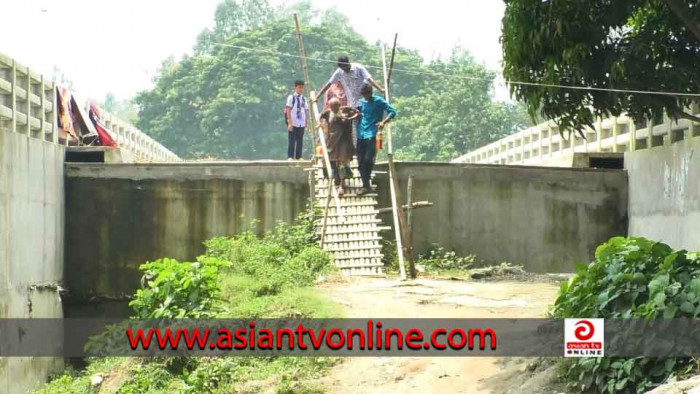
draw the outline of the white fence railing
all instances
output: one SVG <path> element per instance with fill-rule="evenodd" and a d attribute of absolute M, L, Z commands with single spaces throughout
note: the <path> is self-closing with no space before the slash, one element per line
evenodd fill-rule
<path fill-rule="evenodd" d="M 138 161 L 178 161 L 182 160 L 178 156 L 150 137 L 129 123 L 124 121 L 109 113 L 103 111 L 102 119 L 120 148 L 126 149 L 132 152 Z"/>
<path fill-rule="evenodd" d="M 672 144 L 676 142 L 700 136 L 700 124 L 683 119 L 675 122 L 665 116 L 654 121 L 648 121 L 644 124 L 636 124 L 627 115 L 597 121 L 594 128 L 585 129 L 586 140 L 572 134 L 569 138 L 561 138 L 558 127 L 554 121 L 545 122 L 501 139 L 453 160 L 457 163 L 506 164 L 513 165 L 545 165 L 555 159 L 572 155 L 579 152 L 624 152 L 650 148 Z M 695 116 L 700 116 L 700 108 L 696 102 L 690 110 Z"/>
<path fill-rule="evenodd" d="M 57 101 L 56 84 L 40 74 L 33 71 L 8 56 L 0 54 L 0 131 L 22 133 L 32 137 L 55 143 L 59 143 L 59 136 L 57 122 Z M 108 113 L 104 113 L 103 118 L 108 129 L 120 148 L 131 151 L 138 161 L 180 161 L 179 157 L 156 141 L 130 124 Z"/>
<path fill-rule="evenodd" d="M 7 131 L 20 133 L 47 141 L 58 142 L 55 85 L 53 81 L 46 80 L 44 76 L 34 72 L 5 55 L 0 54 L 0 131 Z"/>

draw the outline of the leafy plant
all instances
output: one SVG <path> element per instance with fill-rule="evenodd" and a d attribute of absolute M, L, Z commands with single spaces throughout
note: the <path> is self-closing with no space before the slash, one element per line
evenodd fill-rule
<path fill-rule="evenodd" d="M 560 318 L 643 318 L 647 319 L 664 318 L 696 318 L 700 313 L 700 259 L 696 253 L 689 253 L 684 250 L 674 251 L 667 245 L 642 238 L 631 238 L 615 237 L 597 248 L 594 261 L 587 266 L 579 266 L 575 277 L 568 282 L 563 283 L 551 315 Z M 676 374 L 686 372 L 694 366 L 690 358 L 638 358 L 584 358 L 572 362 L 568 375 L 582 391 L 594 388 L 603 393 L 630 392 L 641 393 L 664 382 Z"/>
<path fill-rule="evenodd" d="M 474 264 L 476 257 L 475 255 L 459 256 L 453 251 L 447 251 L 441 246 L 433 243 L 433 246 L 426 255 L 420 255 L 418 263 L 424 266 L 427 271 L 467 270 L 469 268 Z"/>
<path fill-rule="evenodd" d="M 165 258 L 143 264 L 140 267 L 145 273 L 142 279 L 142 289 L 137 290 L 136 297 L 129 304 L 133 309 L 137 317 L 142 319 L 179 318 L 210 318 L 215 317 L 220 309 L 215 297 L 219 294 L 218 275 L 220 269 L 230 264 L 215 257 L 199 257 L 196 262 L 179 262 L 173 259 Z"/>
<path fill-rule="evenodd" d="M 398 259 L 396 242 L 388 239 L 383 239 L 381 242 L 382 249 L 381 252 L 383 257 L 382 260 L 384 267 L 387 272 L 399 272 L 399 263 Z"/>

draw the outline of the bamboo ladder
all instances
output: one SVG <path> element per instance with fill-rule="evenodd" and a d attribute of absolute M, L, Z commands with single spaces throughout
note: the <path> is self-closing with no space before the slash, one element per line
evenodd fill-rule
<path fill-rule="evenodd" d="M 363 188 L 356 160 L 350 163 L 352 178 L 346 180 L 346 194 L 340 199 L 334 186 L 323 130 L 318 130 L 318 139 L 323 151 L 321 156 L 316 157 L 314 166 L 315 180 L 315 207 L 323 210 L 323 219 L 316 222 L 316 229 L 320 239 L 321 247 L 330 254 L 341 273 L 352 276 L 384 276 L 379 231 L 386 229 L 379 226 L 381 222 L 377 215 L 377 195 L 373 193 L 362 195 L 357 194 Z M 311 89 L 302 36 L 297 15 L 294 15 L 305 79 L 309 94 L 311 126 L 315 127 L 319 120 L 320 114 L 317 106 L 314 102 L 315 94 Z M 336 203 L 331 206 L 331 198 Z"/>

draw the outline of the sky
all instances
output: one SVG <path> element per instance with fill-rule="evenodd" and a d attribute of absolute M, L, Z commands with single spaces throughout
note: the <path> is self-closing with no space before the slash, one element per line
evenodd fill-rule
<path fill-rule="evenodd" d="M 215 8 L 220 0 L 22 0 L 0 0 L 0 12 L 5 17 L 0 25 L 0 52 L 49 77 L 57 67 L 71 81 L 79 96 L 101 100 L 109 91 L 119 99 L 131 98 L 139 91 L 150 88 L 157 70 L 164 59 L 172 55 L 177 59 L 192 51 L 197 35 L 205 28 L 213 26 Z M 317 8 L 334 7 L 348 16 L 354 28 L 371 42 L 378 40 L 390 43 L 395 32 L 399 34 L 399 45 L 418 49 L 424 58 L 447 57 L 456 44 L 469 50 L 479 62 L 492 69 L 500 70 L 501 52 L 499 41 L 501 20 L 505 5 L 499 0 L 433 0 L 429 1 L 387 0 L 312 0 Z M 497 99 L 508 98 L 503 86 L 497 88 Z M 273 0 L 273 4 L 280 5 L 290 1 Z"/>

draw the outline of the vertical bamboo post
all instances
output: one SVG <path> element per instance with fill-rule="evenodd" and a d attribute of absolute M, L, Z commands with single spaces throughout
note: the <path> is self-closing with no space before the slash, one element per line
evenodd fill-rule
<path fill-rule="evenodd" d="M 406 226 L 405 221 L 401 207 L 402 206 L 396 171 L 393 159 L 393 145 L 392 140 L 391 123 L 384 126 L 387 134 L 387 157 L 389 172 L 391 197 L 392 203 L 392 211 L 394 222 L 395 234 L 397 245 L 397 254 L 399 259 L 400 277 L 402 280 L 407 278 L 405 263 L 405 258 L 409 256 L 409 273 L 412 278 L 416 277 L 414 267 L 410 259 L 410 244 L 406 234 Z M 384 76 L 385 90 L 385 99 L 389 102 L 389 82 L 386 64 L 386 57 L 384 45 L 382 47 L 382 60 Z M 395 52 L 395 44 L 391 55 Z"/>
<path fill-rule="evenodd" d="M 409 175 L 407 189 L 407 199 L 406 218 L 407 230 L 406 232 L 409 240 L 408 244 L 412 245 L 413 238 L 412 225 L 413 197 L 412 195 L 413 191 L 414 177 L 413 175 Z M 414 261 L 414 255 L 409 255 L 409 261 Z M 412 247 L 410 252 L 413 253 Z"/>
<path fill-rule="evenodd" d="M 308 117 L 311 128 L 311 132 L 310 134 L 312 142 L 312 158 L 314 158 L 316 154 L 316 141 L 314 137 L 315 125 L 315 117 L 311 107 L 313 99 L 311 95 L 312 88 L 309 76 L 307 60 L 305 54 L 305 50 L 299 21 L 297 13 L 294 13 L 294 18 L 299 47 L 299 51 L 302 63 L 302 67 L 305 81 L 304 87 L 307 94 L 309 106 L 309 115 Z"/>

